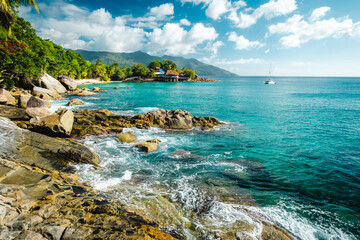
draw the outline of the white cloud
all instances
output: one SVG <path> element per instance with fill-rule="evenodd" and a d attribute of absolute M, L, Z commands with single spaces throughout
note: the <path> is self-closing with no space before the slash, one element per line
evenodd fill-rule
<path fill-rule="evenodd" d="M 216 39 L 218 35 L 213 27 L 205 27 L 202 23 L 198 23 L 193 26 L 188 32 L 182 27 L 178 24 L 174 23 L 167 23 L 162 28 L 158 28 L 154 29 L 154 31 L 147 34 L 149 41 L 147 45 L 148 52 L 153 54 L 156 53 L 161 53 L 177 55 L 183 54 L 194 53 L 197 46 L 207 41 L 212 41 Z"/>
<path fill-rule="evenodd" d="M 34 17 L 30 12 L 26 10 L 22 11 L 26 18 L 30 20 L 36 26 L 40 36 L 50 39 L 66 48 L 77 49 L 96 50 L 118 52 L 131 52 L 139 50 L 144 50 L 150 53 L 161 53 L 179 55 L 183 55 L 196 52 L 196 48 L 209 41 L 214 41 L 218 36 L 216 30 L 210 26 L 206 26 L 201 23 L 193 24 L 186 19 L 180 20 L 180 23 L 167 23 L 160 27 L 165 22 L 173 17 L 174 11 L 174 7 L 172 3 L 163 4 L 159 6 L 151 8 L 144 16 L 135 18 L 131 15 L 113 16 L 106 10 L 102 8 L 93 11 L 83 8 L 79 8 L 74 5 L 58 0 L 47 4 L 43 4 L 43 11 L 58 13 L 53 16 L 42 15 Z M 223 43 L 220 41 L 213 43 L 211 51 L 216 52 Z M 185 30 L 182 26 L 192 26 L 189 30 Z M 154 30 L 144 30 L 145 28 Z"/>
<path fill-rule="evenodd" d="M 309 21 L 311 21 L 311 22 L 319 20 L 324 17 L 327 13 L 327 12 L 331 10 L 331 9 L 332 8 L 324 6 L 326 7 L 321 7 L 314 10 L 313 11 L 310 17 L 309 16 Z"/>
<path fill-rule="evenodd" d="M 285 15 L 290 13 L 297 9 L 296 0 L 270 0 L 269 2 L 262 5 L 258 8 L 254 10 L 251 14 L 240 12 L 239 15 L 233 12 L 230 14 L 229 19 L 232 20 L 235 25 L 240 28 L 247 28 L 255 24 L 259 18 L 265 17 L 268 20 L 275 17 Z"/>
<path fill-rule="evenodd" d="M 224 43 L 221 41 L 217 41 L 213 43 L 208 43 L 207 47 L 205 48 L 211 51 L 213 55 L 217 55 L 218 51 L 218 49 L 222 46 L 224 46 Z"/>
<path fill-rule="evenodd" d="M 312 40 L 318 40 L 330 37 L 339 38 L 345 36 L 356 36 L 360 35 L 359 27 L 360 21 L 354 24 L 351 19 L 338 20 L 334 18 L 312 22 L 310 23 L 303 19 L 303 16 L 296 14 L 284 22 L 269 26 L 269 30 L 270 34 L 282 34 L 287 35 L 280 39 L 278 44 L 280 48 L 285 48 L 300 47 L 304 43 L 308 42 Z"/>
<path fill-rule="evenodd" d="M 185 19 L 181 19 L 180 22 L 180 24 L 186 26 L 190 26 L 191 24 L 191 22 L 189 20 Z"/>
<path fill-rule="evenodd" d="M 236 49 L 241 50 L 250 50 L 255 48 L 259 48 L 265 46 L 265 44 L 263 44 L 258 41 L 250 41 L 247 39 L 242 35 L 238 36 L 235 32 L 231 32 L 229 35 L 228 40 L 234 42 L 235 42 Z"/>
<path fill-rule="evenodd" d="M 205 12 L 206 16 L 215 20 L 219 19 L 226 14 L 226 18 L 230 20 L 234 25 L 240 28 L 247 28 L 255 24 L 260 18 L 264 17 L 269 20 L 270 19 L 279 16 L 286 15 L 292 12 L 297 9 L 296 0 L 271 0 L 268 2 L 261 5 L 257 9 L 247 8 L 239 12 L 239 8 L 240 9 L 248 5 L 244 0 L 239 0 L 233 2 L 229 0 L 181 0 L 182 4 L 188 3 L 192 3 L 196 5 L 203 3 L 205 8 L 206 8 Z"/>
<path fill-rule="evenodd" d="M 150 13 L 148 14 L 155 16 L 158 20 L 162 20 L 165 19 L 166 16 L 173 15 L 174 13 L 174 7 L 172 3 L 166 3 L 156 7 L 154 7 L 150 9 Z"/>
<path fill-rule="evenodd" d="M 182 5 L 183 4 L 188 3 L 193 3 L 195 5 L 199 5 L 201 3 L 206 3 L 210 1 L 211 0 L 181 0 Z"/>
<path fill-rule="evenodd" d="M 213 20 L 217 20 L 220 19 L 220 16 L 230 11 L 231 7 L 231 2 L 229 2 L 226 0 L 212 0 L 208 6 L 205 12 L 206 16 L 212 18 Z"/>
<path fill-rule="evenodd" d="M 130 22 L 133 22 L 132 26 L 135 27 L 145 28 L 152 29 L 156 28 L 163 24 L 163 22 L 169 21 L 173 16 L 174 12 L 174 5 L 171 3 L 167 3 L 151 8 L 150 7 L 150 11 L 143 17 L 140 17 L 134 18 L 130 16 L 126 19 Z"/>

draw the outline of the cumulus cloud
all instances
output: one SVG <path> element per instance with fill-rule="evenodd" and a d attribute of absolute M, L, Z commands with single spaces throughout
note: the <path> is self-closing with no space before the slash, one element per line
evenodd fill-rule
<path fill-rule="evenodd" d="M 172 18 L 174 11 L 174 7 L 172 3 L 163 4 L 149 9 L 147 13 L 142 17 L 134 18 L 132 15 L 114 16 L 104 8 L 91 11 L 85 8 L 80 8 L 70 3 L 60 0 L 47 3 L 41 3 L 41 9 L 45 14 L 34 16 L 27 7 L 21 9 L 21 15 L 30 21 L 36 28 L 40 36 L 44 38 L 49 39 L 66 48 L 118 52 L 131 52 L 141 50 L 147 50 L 152 53 L 181 54 L 196 53 L 196 48 L 207 41 L 213 41 L 219 36 L 213 27 L 205 26 L 200 23 L 195 24 L 187 31 L 181 26 L 189 26 L 192 24 L 187 19 L 183 19 L 178 23 L 163 23 Z"/>
<path fill-rule="evenodd" d="M 217 41 L 213 43 L 208 43 L 207 47 L 206 45 L 206 49 L 207 49 L 212 52 L 213 56 L 217 55 L 218 51 L 218 49 L 222 46 L 224 46 L 224 43 L 221 41 Z"/>
<path fill-rule="evenodd" d="M 220 19 L 221 15 L 230 11 L 231 7 L 231 3 L 226 0 L 212 0 L 209 4 L 205 12 L 206 16 L 212 18 L 213 20 L 217 20 Z"/>
<path fill-rule="evenodd" d="M 262 5 L 251 13 L 250 14 L 243 12 L 236 14 L 236 12 L 232 12 L 229 18 L 237 27 L 242 28 L 247 28 L 255 24 L 260 18 L 264 17 L 269 20 L 270 19 L 279 16 L 286 15 L 292 12 L 297 9 L 296 0 L 270 0 L 269 2 Z"/>
<path fill-rule="evenodd" d="M 212 41 L 216 39 L 218 35 L 213 27 L 207 27 L 200 23 L 195 24 L 188 32 L 182 27 L 178 24 L 174 23 L 166 23 L 162 28 L 158 28 L 154 29 L 154 31 L 147 34 L 149 41 L 147 47 L 149 53 L 159 53 L 172 54 L 176 55 L 194 53 L 195 51 L 195 47 L 207 41 Z"/>
<path fill-rule="evenodd" d="M 247 39 L 242 35 L 238 36 L 235 32 L 230 32 L 229 35 L 228 40 L 234 42 L 235 42 L 235 48 L 239 50 L 250 50 L 255 48 L 259 48 L 265 46 L 265 44 L 263 44 L 258 41 L 250 41 Z"/>
<path fill-rule="evenodd" d="M 181 19 L 180 22 L 180 24 L 186 26 L 190 26 L 191 24 L 191 22 L 189 20 L 185 19 Z"/>
<path fill-rule="evenodd" d="M 312 40 L 318 40 L 331 37 L 336 38 L 340 38 L 346 36 L 359 36 L 360 34 L 359 28 L 360 22 L 354 24 L 352 20 L 347 18 L 340 20 L 333 18 L 311 22 L 309 22 L 303 19 L 303 16 L 296 14 L 284 22 L 269 26 L 269 34 L 281 34 L 286 35 L 279 40 L 278 46 L 281 48 L 285 48 L 300 47 L 302 43 L 306 43 Z"/>
<path fill-rule="evenodd" d="M 204 4 L 203 8 L 206 8 L 205 12 L 206 16 L 214 20 L 217 20 L 221 18 L 221 16 L 227 13 L 231 13 L 235 12 L 240 8 L 246 6 L 246 4 L 244 0 L 233 1 L 233 2 L 229 0 L 181 0 L 182 4 L 189 3 L 193 3 L 194 5 L 198 5 L 202 3 Z"/>
<path fill-rule="evenodd" d="M 135 18 L 129 16 L 127 20 L 132 23 L 133 28 L 134 27 L 138 27 L 151 29 L 159 27 L 164 21 L 168 21 L 173 17 L 174 11 L 174 7 L 172 3 L 166 3 L 152 8 L 151 7 L 149 12 L 143 17 L 139 17 Z"/>
<path fill-rule="evenodd" d="M 157 19 L 159 19 L 163 20 L 166 16 L 175 14 L 174 13 L 174 7 L 172 3 L 166 3 L 159 6 L 151 8 L 149 14 L 157 17 Z"/>
<path fill-rule="evenodd" d="M 286 15 L 292 12 L 297 9 L 296 0 L 271 0 L 268 2 L 261 5 L 256 9 L 249 8 L 243 9 L 248 4 L 243 0 L 234 1 L 226 0 L 181 0 L 182 4 L 188 3 L 192 3 L 196 5 L 203 3 L 205 8 L 206 8 L 205 12 L 206 16 L 215 20 L 219 20 L 224 14 L 228 20 L 229 20 L 236 26 L 240 28 L 247 28 L 255 24 L 259 19 L 263 17 L 269 20 L 270 19 L 279 16 Z M 240 12 L 239 9 L 242 9 Z"/>
<path fill-rule="evenodd" d="M 326 13 L 330 11 L 332 9 L 329 7 L 324 6 L 326 7 L 321 7 L 314 10 L 313 11 L 310 17 L 309 16 L 309 21 L 314 22 L 312 21 L 316 21 L 322 18 L 326 15 Z"/>

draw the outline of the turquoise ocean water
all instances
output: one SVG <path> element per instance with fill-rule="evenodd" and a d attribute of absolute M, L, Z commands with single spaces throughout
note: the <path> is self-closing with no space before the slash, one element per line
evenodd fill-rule
<path fill-rule="evenodd" d="M 120 144 L 113 135 L 88 138 L 82 141 L 100 155 L 103 170 L 90 171 L 90 166 L 76 166 L 84 181 L 90 181 L 94 187 L 114 195 L 128 204 L 146 209 L 152 217 L 161 219 L 163 227 L 189 239 L 214 239 L 228 232 L 233 232 L 237 229 L 246 229 L 243 234 L 237 233 L 239 238 L 247 236 L 257 240 L 263 227 L 261 219 L 265 219 L 282 227 L 299 239 L 360 239 L 360 78 L 292 78 L 288 77 L 274 78 L 276 85 L 264 85 L 264 77 L 238 77 L 234 78 L 217 78 L 218 82 L 200 83 L 109 83 L 95 85 L 108 90 L 95 96 L 81 98 L 88 103 L 83 108 L 98 109 L 106 108 L 115 113 L 130 115 L 162 109 L 184 109 L 198 116 L 214 116 L 229 124 L 210 131 L 165 131 L 153 128 L 148 130 L 128 129 L 123 131 L 134 131 L 140 140 L 161 138 L 158 152 L 147 154 L 134 149 L 131 144 Z M 54 107 L 65 105 L 71 96 L 67 99 L 55 101 Z M 88 84 L 81 87 L 94 87 Z"/>

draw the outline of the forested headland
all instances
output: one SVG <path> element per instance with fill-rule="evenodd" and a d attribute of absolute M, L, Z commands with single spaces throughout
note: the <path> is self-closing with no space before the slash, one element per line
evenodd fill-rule
<path fill-rule="evenodd" d="M 165 70 L 177 70 L 176 64 L 169 60 L 165 60 L 162 62 L 157 60 L 152 62 L 147 66 L 142 63 L 137 63 L 132 66 L 121 67 L 116 63 L 109 65 L 104 64 L 99 60 L 94 64 L 89 61 L 84 60 L 82 56 L 70 49 L 66 50 L 60 46 L 47 39 L 43 39 L 37 35 L 35 29 L 32 28 L 31 24 L 21 17 L 16 17 L 10 34 L 5 27 L 0 27 L 0 82 L 4 85 L 12 86 L 22 79 L 26 78 L 34 80 L 38 79 L 43 72 L 45 72 L 56 78 L 60 75 L 65 75 L 75 79 L 96 78 L 106 81 L 115 80 L 122 80 L 131 76 L 137 76 L 147 78 L 154 77 L 155 68 L 159 67 Z M 188 68 L 183 70 L 185 76 L 191 78 L 195 78 L 195 72 Z"/>

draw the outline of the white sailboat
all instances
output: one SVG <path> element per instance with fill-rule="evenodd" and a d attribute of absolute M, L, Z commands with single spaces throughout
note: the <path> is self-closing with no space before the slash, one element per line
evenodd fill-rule
<path fill-rule="evenodd" d="M 264 80 L 264 84 L 276 84 L 275 80 L 274 82 L 273 79 L 271 77 L 271 70 L 272 64 L 270 64 L 269 73 L 268 79 L 265 81 Z"/>

